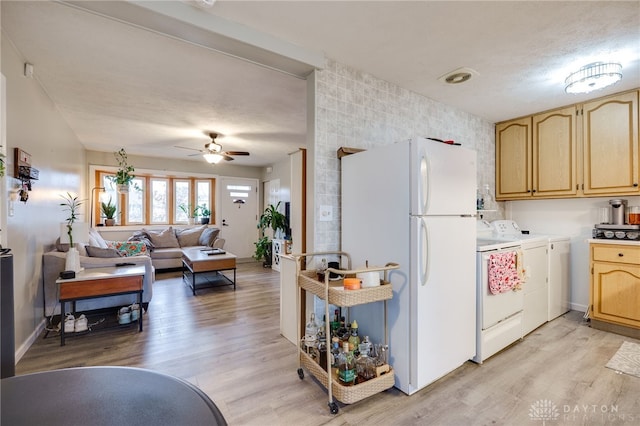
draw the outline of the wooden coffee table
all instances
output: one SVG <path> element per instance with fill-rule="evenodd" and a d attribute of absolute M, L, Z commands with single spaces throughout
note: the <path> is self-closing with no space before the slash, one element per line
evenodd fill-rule
<path fill-rule="evenodd" d="M 207 249 L 191 248 L 182 250 L 183 254 L 182 260 L 183 266 L 183 279 L 191 288 L 195 297 L 197 288 L 210 287 L 221 285 L 233 285 L 235 292 L 236 286 L 236 256 L 229 252 L 225 252 L 218 254 L 209 254 L 214 249 Z M 233 281 L 225 275 L 221 271 L 233 270 Z"/>

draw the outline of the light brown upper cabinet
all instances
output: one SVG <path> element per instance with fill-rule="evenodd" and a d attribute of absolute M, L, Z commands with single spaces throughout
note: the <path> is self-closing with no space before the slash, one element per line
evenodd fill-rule
<path fill-rule="evenodd" d="M 539 198 L 576 196 L 577 191 L 577 163 L 576 110 L 574 106 L 566 108 L 498 124 L 496 128 L 496 191 L 498 199 L 519 199 L 535 197 Z"/>
<path fill-rule="evenodd" d="M 507 200 L 541 198 L 564 198 L 603 195 L 631 195 L 640 193 L 638 183 L 640 176 L 638 150 L 638 91 L 633 91 L 497 124 L 496 129 L 496 200 Z"/>
<path fill-rule="evenodd" d="M 636 194 L 640 193 L 639 147 L 638 134 L 638 92 L 636 91 L 586 103 L 582 107 L 584 184 L 583 191 L 585 195 L 595 195 L 604 194 L 611 195 Z"/>

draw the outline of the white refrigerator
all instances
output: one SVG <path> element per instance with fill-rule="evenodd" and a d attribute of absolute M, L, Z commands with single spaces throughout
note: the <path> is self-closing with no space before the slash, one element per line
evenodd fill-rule
<path fill-rule="evenodd" d="M 390 363 L 395 371 L 395 387 L 408 394 L 412 394 L 455 369 L 475 356 L 476 300 L 475 277 L 476 218 L 476 151 L 464 147 L 418 138 L 353 154 L 342 158 L 342 207 L 341 216 L 342 250 L 351 255 L 354 268 L 364 267 L 366 261 L 372 266 L 381 266 L 389 262 L 399 263 L 401 268 L 390 272 L 389 277 L 393 287 L 393 299 L 388 301 L 387 325 Z M 384 302 L 355 306 L 349 312 L 349 320 L 357 319 L 361 336 L 368 334 L 374 343 L 384 341 Z"/>

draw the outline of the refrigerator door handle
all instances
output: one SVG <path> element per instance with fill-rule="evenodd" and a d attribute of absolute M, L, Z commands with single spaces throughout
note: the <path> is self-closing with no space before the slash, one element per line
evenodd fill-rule
<path fill-rule="evenodd" d="M 430 193 L 429 189 L 430 181 L 429 177 L 430 175 L 430 165 L 426 153 L 423 152 L 421 156 L 420 167 L 420 195 L 421 201 L 420 206 L 421 210 L 418 214 L 426 214 L 429 208 L 430 200 Z"/>
<path fill-rule="evenodd" d="M 421 285 L 424 286 L 426 285 L 428 280 L 430 267 L 429 266 L 430 261 L 429 250 L 429 235 L 425 219 L 421 217 L 420 222 L 420 245 L 421 251 L 419 259 L 419 269 L 421 280 Z"/>

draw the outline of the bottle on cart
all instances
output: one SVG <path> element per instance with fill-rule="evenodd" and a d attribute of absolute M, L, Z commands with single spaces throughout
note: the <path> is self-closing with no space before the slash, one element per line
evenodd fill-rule
<path fill-rule="evenodd" d="M 372 379 L 376 377 L 376 368 L 375 361 L 368 355 L 368 351 L 364 348 L 364 344 L 359 345 L 362 349 L 359 356 L 356 359 L 356 372 L 357 376 L 356 383 L 361 383 L 368 380 Z"/>
<path fill-rule="evenodd" d="M 305 329 L 305 335 L 308 336 L 316 336 L 318 333 L 318 326 L 315 320 L 315 313 L 311 312 L 310 319 L 307 323 Z"/>
<path fill-rule="evenodd" d="M 327 345 L 326 336 L 322 335 L 319 334 L 318 347 L 318 358 L 317 360 L 320 366 L 326 371 L 327 371 Z"/>
<path fill-rule="evenodd" d="M 342 352 L 338 355 L 338 376 L 339 380 L 342 385 L 349 386 L 355 384 L 356 374 L 356 368 L 355 361 L 353 353 L 349 351 L 349 346 L 348 342 L 343 342 L 343 348 Z"/>
<path fill-rule="evenodd" d="M 350 331 L 350 335 L 348 339 L 349 347 L 351 351 L 359 351 L 360 338 L 358 335 L 358 325 L 355 319 L 351 324 Z"/>
<path fill-rule="evenodd" d="M 337 334 L 337 330 L 339 329 L 340 325 L 340 310 L 336 308 L 333 319 L 330 324 L 330 325 L 332 336 L 336 336 Z"/>
<path fill-rule="evenodd" d="M 339 338 L 334 336 L 332 339 L 331 358 L 331 362 L 332 368 L 337 368 L 338 364 L 337 365 L 339 355 L 340 353 L 340 340 Z"/>
<path fill-rule="evenodd" d="M 326 259 L 322 258 L 321 262 L 316 271 L 318 280 L 324 282 L 325 280 L 325 276 L 327 267 L 327 263 Z"/>

